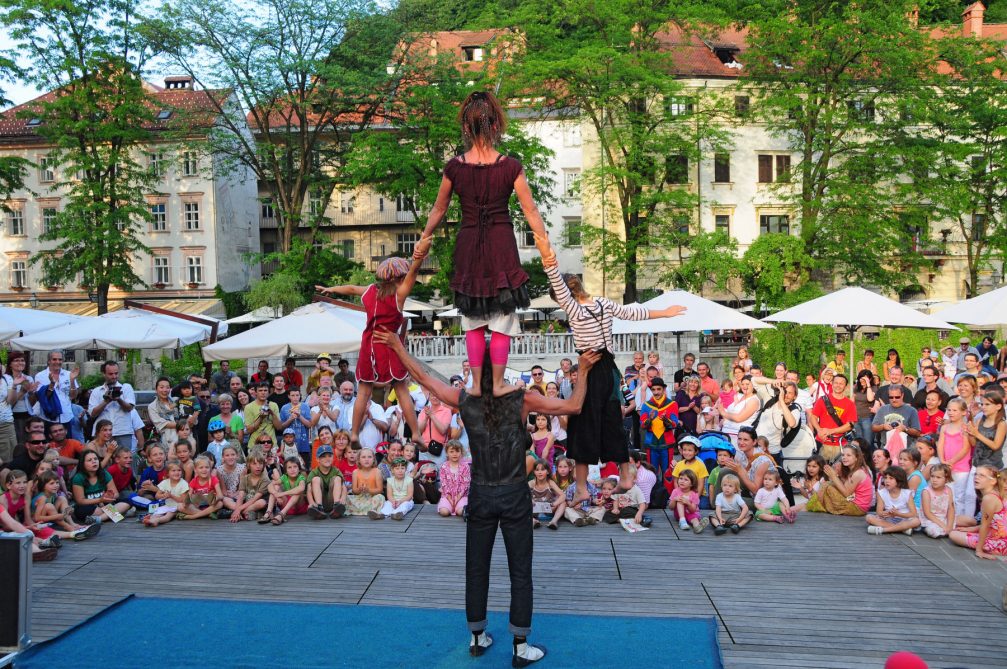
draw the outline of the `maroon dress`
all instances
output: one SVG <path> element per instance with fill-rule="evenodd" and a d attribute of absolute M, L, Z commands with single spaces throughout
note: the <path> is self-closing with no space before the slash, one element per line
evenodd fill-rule
<path fill-rule="evenodd" d="M 356 372 L 357 381 L 376 383 L 388 383 L 405 379 L 408 373 L 398 356 L 388 346 L 372 341 L 372 334 L 379 325 L 401 336 L 404 317 L 397 303 L 397 297 L 395 293 L 385 297 L 379 297 L 376 285 L 372 284 L 365 291 L 361 297 L 361 301 L 366 310 L 367 322 L 362 337 Z"/>
<path fill-rule="evenodd" d="M 444 176 L 451 181 L 453 192 L 458 194 L 461 207 L 461 223 L 458 231 L 454 256 L 454 272 L 450 285 L 455 294 L 455 305 L 461 313 L 470 318 L 488 319 L 495 314 L 510 314 L 530 303 L 527 287 L 528 276 L 521 266 L 509 206 L 514 183 L 523 170 L 520 161 L 501 154 L 493 164 L 482 165 L 466 162 L 463 155 L 453 158 L 445 167 Z"/>

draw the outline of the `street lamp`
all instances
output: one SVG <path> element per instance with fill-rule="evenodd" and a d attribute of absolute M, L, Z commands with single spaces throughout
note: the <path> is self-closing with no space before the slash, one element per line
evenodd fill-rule
<path fill-rule="evenodd" d="M 34 291 L 30 297 L 29 302 L 31 309 L 37 309 L 39 305 L 39 300 L 36 293 Z"/>

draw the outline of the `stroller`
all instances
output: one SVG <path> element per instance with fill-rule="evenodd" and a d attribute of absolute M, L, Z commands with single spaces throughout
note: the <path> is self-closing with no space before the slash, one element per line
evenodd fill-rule
<path fill-rule="evenodd" d="M 717 465 L 717 449 L 730 451 L 733 455 L 735 449 L 728 435 L 721 432 L 716 432 L 710 431 L 696 435 L 700 442 L 701 446 L 697 458 L 703 461 L 709 471 L 712 471 Z"/>

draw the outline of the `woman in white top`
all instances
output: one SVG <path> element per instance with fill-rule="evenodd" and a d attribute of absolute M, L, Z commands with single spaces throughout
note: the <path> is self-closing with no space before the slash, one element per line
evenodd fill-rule
<path fill-rule="evenodd" d="M 722 431 L 730 436 L 733 443 L 737 446 L 737 434 L 742 426 L 751 426 L 761 406 L 761 402 L 754 392 L 751 376 L 747 375 L 741 379 L 741 390 L 729 407 L 724 407 L 721 401 L 717 401 L 715 407 L 724 420 Z"/>
<path fill-rule="evenodd" d="M 552 416 L 550 429 L 554 438 L 554 442 L 565 447 L 567 436 L 568 416 L 564 415 L 557 415 Z M 548 382 L 546 389 L 546 397 L 560 400 L 559 389 L 557 382 Z"/>

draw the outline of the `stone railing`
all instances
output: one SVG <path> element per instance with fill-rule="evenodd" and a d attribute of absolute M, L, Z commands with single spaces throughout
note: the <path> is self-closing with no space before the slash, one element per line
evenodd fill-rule
<path fill-rule="evenodd" d="M 549 334 L 525 333 L 516 336 L 511 340 L 510 357 L 530 357 L 563 356 L 572 357 L 576 355 L 572 334 Z M 407 343 L 409 351 L 413 356 L 422 359 L 451 358 L 461 358 L 465 356 L 465 336 L 409 336 Z M 658 334 L 619 334 L 612 337 L 616 354 L 656 350 L 658 346 Z"/>

